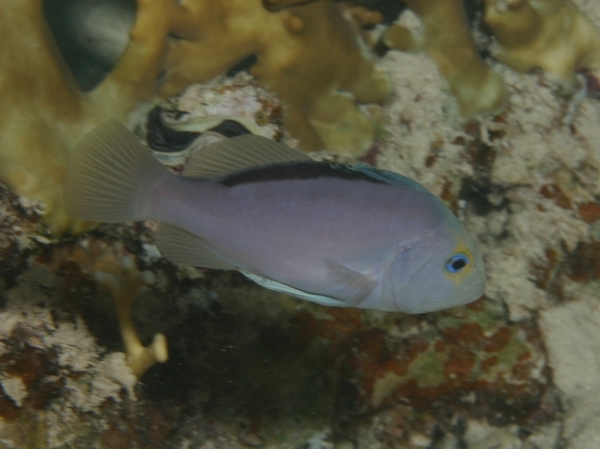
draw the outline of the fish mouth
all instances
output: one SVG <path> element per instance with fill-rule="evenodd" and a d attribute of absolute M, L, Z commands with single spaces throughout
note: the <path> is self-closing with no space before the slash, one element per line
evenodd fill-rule
<path fill-rule="evenodd" d="M 452 308 L 469 304 L 479 299 L 484 295 L 485 289 L 485 282 L 479 282 L 481 283 L 474 284 L 450 296 L 443 295 L 438 297 L 428 298 L 422 302 L 422 306 L 420 311 L 411 312 L 416 314 L 423 313 L 434 312 Z"/>

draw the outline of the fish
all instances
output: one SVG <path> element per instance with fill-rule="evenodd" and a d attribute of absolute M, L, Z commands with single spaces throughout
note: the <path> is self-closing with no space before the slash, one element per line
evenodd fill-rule
<path fill-rule="evenodd" d="M 463 225 L 442 201 L 414 180 L 396 173 L 360 163 L 353 165 L 315 161 L 306 154 L 261 136 L 247 135 L 222 140 L 195 152 L 189 159 L 181 175 L 172 174 L 136 136 L 114 118 L 87 133 L 77 146 L 67 165 L 64 188 L 66 211 L 70 216 L 96 222 L 127 222 L 153 219 L 161 222 L 155 237 L 157 247 L 165 258 L 175 263 L 207 268 L 238 271 L 265 288 L 326 306 L 347 307 L 414 314 L 437 311 L 470 303 L 484 295 L 485 269 L 481 253 Z"/>

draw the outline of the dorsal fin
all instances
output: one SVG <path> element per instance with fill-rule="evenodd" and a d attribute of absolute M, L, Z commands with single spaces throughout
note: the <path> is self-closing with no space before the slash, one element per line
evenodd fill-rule
<path fill-rule="evenodd" d="M 435 196 L 416 181 L 410 178 L 388 170 L 376 168 L 363 163 L 359 163 L 351 166 L 347 166 L 347 168 L 356 172 L 361 173 L 375 180 L 399 187 L 403 187 L 429 194 L 430 196 Z"/>
<path fill-rule="evenodd" d="M 302 152 L 285 146 L 265 137 L 254 135 L 243 135 L 214 143 L 193 154 L 184 169 L 183 175 L 187 177 L 218 178 L 254 167 L 291 162 L 302 162 L 313 161 L 309 156 Z"/>

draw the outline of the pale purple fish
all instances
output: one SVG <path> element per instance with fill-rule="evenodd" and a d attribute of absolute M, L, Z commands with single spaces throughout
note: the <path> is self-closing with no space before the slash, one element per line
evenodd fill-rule
<path fill-rule="evenodd" d="M 72 216 L 97 222 L 117 222 L 153 219 L 163 222 L 156 235 L 158 248 L 165 257 L 173 262 L 208 268 L 237 270 L 264 287 L 324 305 L 414 313 L 430 312 L 469 303 L 481 297 L 484 291 L 485 271 L 481 256 L 474 242 L 461 223 L 442 202 L 416 182 L 398 174 L 360 164 L 352 166 L 315 162 L 305 154 L 263 137 L 247 135 L 221 141 L 195 153 L 180 177 L 170 173 L 136 137 L 114 119 L 86 134 L 76 149 L 67 169 L 65 196 L 67 211 Z"/>

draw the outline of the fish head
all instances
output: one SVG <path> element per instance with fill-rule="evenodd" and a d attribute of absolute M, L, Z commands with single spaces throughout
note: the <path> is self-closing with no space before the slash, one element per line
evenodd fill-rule
<path fill-rule="evenodd" d="M 426 231 L 415 241 L 400 246 L 383 282 L 382 303 L 387 304 L 387 308 L 414 314 L 437 311 L 470 303 L 480 298 L 484 294 L 485 278 L 485 269 L 482 257 L 475 243 L 459 221 L 454 217 L 449 226 L 442 226 L 435 230 Z"/>

